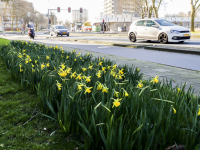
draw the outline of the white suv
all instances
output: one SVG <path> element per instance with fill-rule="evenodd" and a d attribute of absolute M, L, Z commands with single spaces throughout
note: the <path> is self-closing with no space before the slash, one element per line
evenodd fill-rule
<path fill-rule="evenodd" d="M 162 19 L 142 19 L 135 21 L 131 24 L 128 34 L 129 38 L 131 42 L 136 42 L 136 40 L 145 40 L 149 41 L 154 40 L 158 40 L 160 43 L 165 44 L 168 42 L 177 42 L 182 43 L 186 40 L 190 40 L 191 33 L 190 32 L 187 28 L 180 26 L 174 24 L 166 20 Z"/>

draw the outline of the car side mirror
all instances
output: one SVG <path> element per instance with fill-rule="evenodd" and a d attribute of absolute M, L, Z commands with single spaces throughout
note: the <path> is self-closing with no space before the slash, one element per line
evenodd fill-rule
<path fill-rule="evenodd" d="M 152 25 L 151 27 L 158 28 L 160 26 L 156 25 Z"/>

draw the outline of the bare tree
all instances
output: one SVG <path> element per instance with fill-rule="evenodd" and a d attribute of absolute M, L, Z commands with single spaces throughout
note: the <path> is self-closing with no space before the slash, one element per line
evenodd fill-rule
<path fill-rule="evenodd" d="M 197 11 L 200 6 L 200 0 L 190 0 L 191 10 L 191 17 L 190 15 L 191 19 L 191 31 L 194 32 L 195 31 L 194 24 L 195 12 Z"/>
<path fill-rule="evenodd" d="M 65 27 L 70 27 L 70 23 L 67 19 L 64 24 Z"/>

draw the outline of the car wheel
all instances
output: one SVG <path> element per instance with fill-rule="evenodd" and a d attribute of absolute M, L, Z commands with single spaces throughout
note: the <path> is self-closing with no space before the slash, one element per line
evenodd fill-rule
<path fill-rule="evenodd" d="M 129 40 L 132 42 L 136 42 L 136 37 L 134 33 L 130 33 L 129 36 Z"/>
<path fill-rule="evenodd" d="M 62 34 L 61 36 L 63 36 Z"/>
<path fill-rule="evenodd" d="M 161 33 L 158 38 L 159 42 L 162 44 L 166 44 L 168 41 L 168 37 L 166 33 Z"/>
<path fill-rule="evenodd" d="M 147 42 L 151 42 L 151 40 L 147 40 Z"/>
<path fill-rule="evenodd" d="M 66 35 L 69 36 L 69 34 Z"/>
<path fill-rule="evenodd" d="M 184 41 L 180 41 L 177 43 L 184 43 Z"/>
<path fill-rule="evenodd" d="M 58 33 L 57 36 L 58 38 Z"/>

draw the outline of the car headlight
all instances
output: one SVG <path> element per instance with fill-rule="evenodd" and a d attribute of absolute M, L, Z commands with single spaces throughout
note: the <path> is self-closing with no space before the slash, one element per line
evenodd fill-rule
<path fill-rule="evenodd" d="M 181 32 L 177 30 L 170 30 L 171 33 L 178 34 Z"/>
<path fill-rule="evenodd" d="M 56 32 L 61 32 L 59 30 Z"/>

